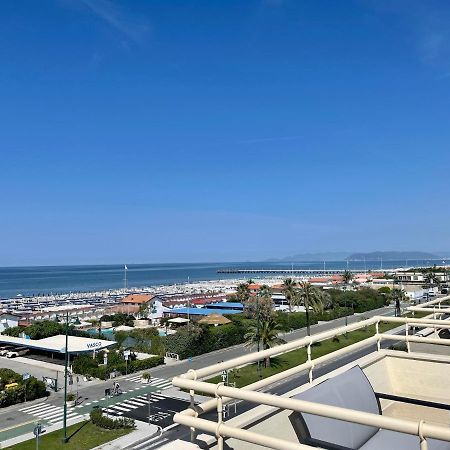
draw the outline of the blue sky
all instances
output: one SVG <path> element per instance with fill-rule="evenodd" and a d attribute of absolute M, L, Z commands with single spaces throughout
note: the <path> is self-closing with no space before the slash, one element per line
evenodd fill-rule
<path fill-rule="evenodd" d="M 444 1 L 331 1 L 320 0 L 198 1 L 26 0 L 0 3 L 0 148 L 1 154 L 0 201 L 1 265 L 244 260 L 280 257 L 301 252 L 395 250 L 450 250 L 448 191 L 450 160 L 450 5 Z"/>

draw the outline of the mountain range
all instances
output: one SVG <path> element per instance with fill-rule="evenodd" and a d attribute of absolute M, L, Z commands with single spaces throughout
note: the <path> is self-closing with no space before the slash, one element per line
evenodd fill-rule
<path fill-rule="evenodd" d="M 383 260 L 388 261 L 417 260 L 421 261 L 426 260 L 433 260 L 442 259 L 442 256 L 430 252 L 414 251 L 375 251 L 373 252 L 329 252 L 307 253 L 301 253 L 281 258 L 273 258 L 266 260 L 269 262 L 296 262 L 300 261 L 304 262 L 323 261 L 334 261 L 357 260 L 376 261 Z"/>

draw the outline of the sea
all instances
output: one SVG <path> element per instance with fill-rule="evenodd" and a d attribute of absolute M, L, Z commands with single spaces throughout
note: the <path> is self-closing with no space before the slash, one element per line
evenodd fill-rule
<path fill-rule="evenodd" d="M 420 267 L 441 264 L 442 261 L 379 261 L 344 261 L 248 262 L 200 263 L 140 264 L 127 264 L 127 284 L 129 288 L 162 285 L 184 284 L 190 282 L 224 279 L 249 278 L 255 279 L 255 275 L 231 274 L 217 273 L 221 269 L 318 269 L 340 269 L 369 270 L 390 269 L 404 267 Z M 54 294 L 62 294 L 72 292 L 91 292 L 122 288 L 124 284 L 124 264 L 119 265 L 92 265 L 21 267 L 0 267 L 0 298 L 13 298 L 19 295 L 26 296 Z"/>

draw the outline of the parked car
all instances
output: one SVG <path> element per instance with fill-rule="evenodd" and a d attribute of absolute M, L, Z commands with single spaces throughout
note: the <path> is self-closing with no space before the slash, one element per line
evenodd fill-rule
<path fill-rule="evenodd" d="M 14 346 L 13 346 L 7 345 L 9 346 L 1 346 L 0 349 L 0 356 L 6 356 L 6 354 L 10 351 L 14 349 Z"/>
<path fill-rule="evenodd" d="M 25 347 L 18 347 L 8 352 L 6 355 L 7 358 L 12 358 L 24 355 L 28 353 L 29 351 L 29 349 Z"/>

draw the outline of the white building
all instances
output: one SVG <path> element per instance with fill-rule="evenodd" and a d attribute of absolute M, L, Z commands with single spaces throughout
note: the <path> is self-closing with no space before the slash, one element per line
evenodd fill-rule
<path fill-rule="evenodd" d="M 0 315 L 0 334 L 4 332 L 6 330 L 10 328 L 18 326 L 20 318 L 19 316 L 13 314 L 7 313 L 3 313 L 1 314 Z"/>

